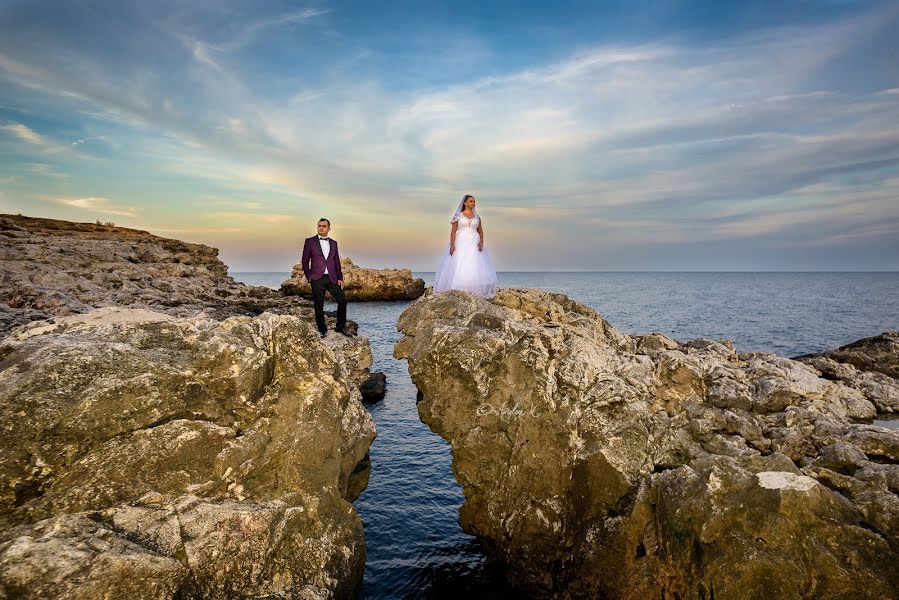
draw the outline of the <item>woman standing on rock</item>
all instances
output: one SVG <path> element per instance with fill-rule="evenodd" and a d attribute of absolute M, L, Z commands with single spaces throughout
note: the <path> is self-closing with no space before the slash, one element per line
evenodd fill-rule
<path fill-rule="evenodd" d="M 448 251 L 443 255 L 435 275 L 434 286 L 434 293 L 452 289 L 463 290 L 485 298 L 495 297 L 497 279 L 494 265 L 488 253 L 484 248 L 484 235 L 481 220 L 475 209 L 476 199 L 471 195 L 465 195 L 460 203 L 451 220 L 450 241 Z"/>

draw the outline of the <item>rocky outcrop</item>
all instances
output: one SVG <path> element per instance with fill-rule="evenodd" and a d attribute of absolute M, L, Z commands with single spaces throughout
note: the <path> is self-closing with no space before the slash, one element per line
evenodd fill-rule
<path fill-rule="evenodd" d="M 766 353 L 739 354 L 729 342 L 699 339 L 683 344 L 659 334 L 633 337 L 622 334 L 594 311 L 561 295 L 530 290 L 500 290 L 492 302 L 456 290 L 419 299 L 402 314 L 397 325 L 404 336 L 396 345 L 395 356 L 407 359 L 411 378 L 420 391 L 418 409 L 422 420 L 451 444 L 454 474 L 464 488 L 465 502 L 459 511 L 462 528 L 482 539 L 491 554 L 507 566 L 510 581 L 539 597 L 620 598 L 889 598 L 899 584 L 899 433 L 870 424 L 880 408 L 892 406 L 890 387 L 825 376 L 816 366 Z"/>
<path fill-rule="evenodd" d="M 410 269 L 370 269 L 357 266 L 348 258 L 342 258 L 341 264 L 344 280 L 344 288 L 348 301 L 402 301 L 416 299 L 424 293 L 424 280 L 413 277 Z M 301 264 L 293 266 L 291 277 L 282 284 L 281 291 L 284 295 L 311 298 L 311 285 L 306 281 Z"/>
<path fill-rule="evenodd" d="M 0 214 L 0 338 L 16 326 L 36 320 L 85 312 L 102 306 L 123 306 L 142 307 L 177 316 L 188 316 L 203 311 L 216 318 L 240 315 L 258 315 L 265 311 L 296 315 L 309 320 L 313 319 L 311 304 L 298 298 L 286 298 L 275 290 L 238 283 L 228 276 L 226 265 L 218 259 L 218 249 L 160 237 L 141 231 L 120 227 Z"/>
<path fill-rule="evenodd" d="M 879 413 L 899 413 L 899 353 L 899 332 L 886 332 L 878 336 L 866 338 L 827 352 L 802 356 L 795 359 L 812 366 L 828 379 L 842 382 L 851 387 L 863 390 L 875 405 Z"/>
<path fill-rule="evenodd" d="M 351 598 L 359 591 L 365 558 L 363 527 L 350 502 L 365 486 L 368 448 L 376 431 L 359 398 L 357 372 L 306 322 L 290 315 L 235 316 L 221 321 L 206 316 L 178 317 L 142 309 L 104 308 L 84 314 L 60 317 L 18 328 L 0 346 L 0 434 L 0 597 L 131 598 Z"/>
<path fill-rule="evenodd" d="M 231 598 L 235 597 L 296 598 L 353 597 L 360 586 L 365 557 L 362 524 L 350 503 L 367 484 L 374 427 L 357 388 L 368 381 L 372 355 L 367 339 L 332 335 L 322 340 L 314 330 L 311 304 L 270 289 L 239 284 L 230 278 L 215 249 L 118 227 L 4 215 L 0 219 L 0 339 L 0 468 L 0 597 Z"/>

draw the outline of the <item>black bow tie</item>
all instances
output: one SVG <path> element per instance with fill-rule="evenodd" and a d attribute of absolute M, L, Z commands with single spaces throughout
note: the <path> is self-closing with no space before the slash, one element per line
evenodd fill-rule
<path fill-rule="evenodd" d="M 321 241 L 328 241 L 329 239 L 330 238 L 325 238 L 319 237 L 318 239 Z"/>

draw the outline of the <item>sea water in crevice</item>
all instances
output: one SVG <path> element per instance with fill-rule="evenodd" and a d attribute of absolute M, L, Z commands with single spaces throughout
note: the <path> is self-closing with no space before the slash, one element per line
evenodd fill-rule
<path fill-rule="evenodd" d="M 764 351 L 790 356 L 826 350 L 888 330 L 899 330 L 899 273 L 499 273 L 499 286 L 537 288 L 563 293 L 597 310 L 620 330 L 631 335 L 658 331 L 681 341 L 702 337 L 733 340 L 739 352 Z M 409 377 L 405 362 L 391 358 L 397 338 L 396 320 L 409 303 L 351 303 L 348 315 L 370 341 L 374 359 L 373 370 L 387 374 L 387 394 L 384 400 L 369 407 L 379 433 L 371 449 L 372 468 L 368 487 L 354 503 L 364 523 L 368 551 L 362 598 L 505 598 L 510 593 L 499 571 L 488 564 L 476 539 L 464 533 L 458 525 L 458 509 L 463 501 L 462 491 L 451 473 L 450 446 L 420 422 L 416 406 L 416 390 Z M 235 273 L 236 280 L 277 288 L 289 273 Z M 895 428 L 899 421 L 883 417 L 876 424 Z M 430 285 L 433 273 L 417 273 Z"/>
<path fill-rule="evenodd" d="M 368 337 L 373 355 L 372 371 L 383 371 L 387 378 L 387 392 L 383 401 L 367 406 L 377 427 L 377 437 L 370 448 L 371 470 L 367 488 L 353 503 L 364 524 L 367 556 L 361 597 L 365 599 L 423 598 L 432 599 L 465 597 L 491 599 L 507 598 L 511 592 L 498 568 L 489 565 L 476 539 L 462 531 L 458 523 L 458 510 L 464 499 L 461 488 L 451 473 L 450 445 L 419 420 L 416 403 L 417 391 L 409 376 L 406 362 L 393 359 L 393 346 L 400 336 L 396 329 L 397 319 L 410 302 L 365 302 L 349 304 L 348 317 L 359 325 L 359 334 Z M 277 288 L 290 273 L 234 273 L 234 278 L 245 283 Z M 416 274 L 425 277 L 429 286 L 433 274 Z M 326 310 L 333 310 L 337 305 L 326 303 Z"/>
<path fill-rule="evenodd" d="M 367 555 L 362 598 L 503 598 L 509 592 L 499 571 L 488 564 L 476 539 L 464 533 L 458 523 L 458 509 L 464 500 L 461 488 L 452 476 L 450 446 L 419 420 L 416 404 L 417 391 L 408 374 L 406 363 L 391 357 L 398 335 L 395 322 L 408 303 L 361 303 L 352 305 L 351 318 L 359 324 L 360 332 L 369 337 L 374 359 L 372 370 L 385 372 L 387 379 L 387 394 L 383 400 L 368 407 L 377 427 L 378 435 L 370 450 L 372 469 L 367 488 L 354 503 L 365 527 Z"/>

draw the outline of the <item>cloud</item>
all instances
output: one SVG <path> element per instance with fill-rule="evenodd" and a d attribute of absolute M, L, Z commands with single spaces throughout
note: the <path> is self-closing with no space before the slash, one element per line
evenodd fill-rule
<path fill-rule="evenodd" d="M 266 203 L 261 201 L 244 199 L 243 198 L 212 196 L 202 198 L 202 206 L 212 208 L 238 209 L 243 210 L 263 213 L 268 210 Z"/>
<path fill-rule="evenodd" d="M 29 165 L 31 173 L 42 176 L 51 177 L 59 179 L 63 179 L 71 177 L 69 173 L 60 171 L 54 166 L 44 163 L 33 163 Z"/>
<path fill-rule="evenodd" d="M 576 81 L 597 70 L 624 63 L 651 62 L 666 58 L 674 53 L 673 49 L 655 46 L 641 46 L 632 48 L 599 48 L 582 55 L 575 56 L 546 70 L 539 71 L 533 74 L 528 72 L 517 77 L 527 80 L 535 78 L 548 83 L 558 83 Z"/>
<path fill-rule="evenodd" d="M 47 141 L 39 134 L 24 124 L 18 123 L 12 123 L 0 126 L 0 130 L 6 131 L 22 140 L 35 145 L 42 146 L 46 145 Z"/>
<path fill-rule="evenodd" d="M 127 217 L 136 217 L 140 211 L 137 207 L 125 206 L 119 205 L 106 198 L 100 197 L 83 197 L 81 198 L 42 198 L 42 200 L 52 203 L 96 213 Z"/>
<path fill-rule="evenodd" d="M 101 135 L 97 136 L 91 136 L 77 139 L 69 144 L 72 148 L 77 148 L 86 144 L 92 141 L 106 141 L 106 137 Z"/>
<path fill-rule="evenodd" d="M 307 24 L 317 17 L 328 14 L 328 10 L 312 8 L 304 9 L 264 18 L 253 21 L 243 27 L 219 48 L 224 51 L 233 51 L 247 46 L 268 30 L 299 24 Z"/>
<path fill-rule="evenodd" d="M 211 53 L 213 49 L 207 44 L 203 42 L 196 41 L 192 43 L 192 49 L 193 57 L 198 61 L 212 67 L 218 71 L 222 71 L 224 70 L 222 66 L 212 58 Z"/>
<path fill-rule="evenodd" d="M 225 212 L 218 212 L 210 213 L 210 218 L 249 223 L 282 224 L 295 222 L 296 218 L 292 215 L 252 212 L 246 212 L 229 211 Z"/>
<path fill-rule="evenodd" d="M 177 235 L 212 234 L 233 233 L 242 233 L 244 230 L 238 227 L 206 228 L 175 228 L 159 227 L 151 225 L 134 226 L 136 228 L 148 231 L 156 234 Z"/>
<path fill-rule="evenodd" d="M 136 216 L 136 209 L 133 207 L 118 207 L 114 205 L 106 198 L 94 197 L 89 197 L 85 198 L 81 198 L 64 201 L 68 205 L 104 214 L 108 214 L 132 217 Z"/>
<path fill-rule="evenodd" d="M 897 8 L 888 5 L 857 11 L 854 18 L 756 30 L 694 42 L 684 36 L 586 45 L 519 64 L 491 53 L 488 42 L 466 31 L 465 42 L 421 53 L 409 59 L 342 32 L 306 24 L 339 22 L 316 8 L 246 17 L 237 4 L 217 10 L 204 5 L 146 25 L 110 52 L 82 47 L 67 29 L 28 45 L 0 41 L 0 76 L 44 93 L 93 122 L 125 133 L 113 164 L 142 163 L 155 173 L 193 183 L 199 190 L 234 199 L 204 213 L 248 228 L 284 225 L 320 208 L 349 227 L 368 227 L 373 240 L 397 225 L 391 214 L 405 215 L 421 235 L 444 235 L 445 217 L 463 191 L 477 194 L 492 228 L 530 234 L 552 224 L 589 245 L 615 239 L 652 245 L 700 240 L 745 240 L 792 235 L 845 221 L 862 228 L 864 223 L 839 212 L 836 205 L 888 190 L 899 169 L 899 97 L 894 78 L 874 78 L 862 85 L 845 84 L 845 75 L 867 71 L 859 47 L 896 29 Z M 84 130 L 70 146 L 79 148 L 95 130 Z M 875 204 L 882 218 L 891 216 L 888 204 Z M 291 56 L 289 69 L 277 61 Z M 288 29 L 302 24 L 301 36 Z M 538 241 L 537 253 L 550 242 Z"/>
<path fill-rule="evenodd" d="M 19 123 L 13 123 L 0 126 L 0 131 L 5 131 L 19 139 L 37 147 L 41 148 L 44 155 L 53 155 L 75 149 L 86 141 L 84 138 L 68 145 L 55 143 L 32 129 L 26 125 Z M 76 154 L 81 158 L 87 158 L 87 156 L 80 154 Z"/>

